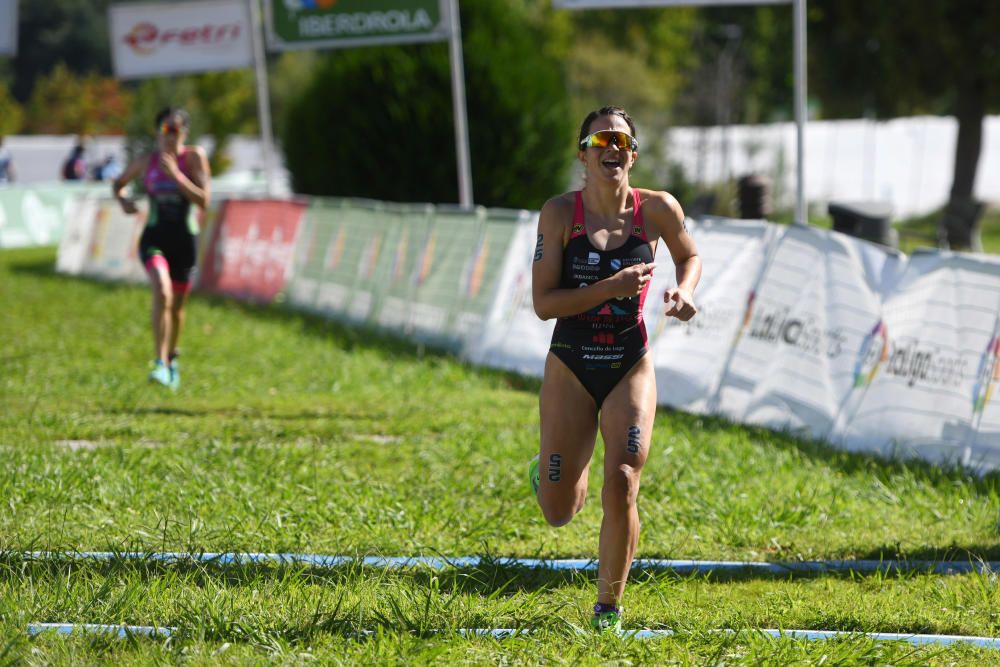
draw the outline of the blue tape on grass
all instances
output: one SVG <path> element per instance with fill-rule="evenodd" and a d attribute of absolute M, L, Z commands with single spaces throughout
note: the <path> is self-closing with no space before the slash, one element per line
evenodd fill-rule
<path fill-rule="evenodd" d="M 194 562 L 243 565 L 258 563 L 268 563 L 330 568 L 354 564 L 380 568 L 408 568 L 423 567 L 438 570 L 453 568 L 476 568 L 490 566 L 576 571 L 597 571 L 597 561 L 590 559 L 554 559 L 408 556 L 396 557 L 379 556 L 357 557 L 315 554 L 235 552 L 201 553 L 168 552 L 31 552 L 24 554 L 25 558 L 40 560 L 66 559 L 105 560 L 142 560 L 160 562 Z M 837 572 L 882 573 L 924 572 L 945 575 L 990 572 L 1000 572 L 1000 561 L 954 561 L 940 562 L 924 560 L 823 560 L 790 562 L 670 560 L 666 559 L 638 559 L 633 562 L 633 570 L 669 570 L 681 574 L 757 573 L 781 576 L 791 574 L 817 574 Z"/>
<path fill-rule="evenodd" d="M 150 626 L 95 624 L 41 623 L 28 624 L 28 633 L 33 636 L 49 632 L 55 633 L 59 635 L 108 635 L 113 637 L 124 638 L 129 636 L 170 637 L 174 628 Z"/>
<path fill-rule="evenodd" d="M 726 629 L 718 631 L 727 634 L 756 634 L 779 638 L 788 638 L 800 640 L 829 640 L 839 638 L 858 638 L 863 637 L 877 641 L 899 641 L 917 645 L 943 645 L 966 644 L 978 647 L 1000 649 L 1000 638 L 969 636 L 892 633 L 862 633 L 846 631 L 756 629 L 739 630 Z M 76 635 L 105 635 L 124 639 L 129 636 L 170 637 L 175 629 L 167 627 L 97 624 L 35 623 L 28 626 L 28 632 L 32 637 L 49 631 L 63 636 Z M 533 633 L 531 629 L 487 628 L 466 628 L 451 630 L 431 630 L 433 634 L 456 634 L 466 637 L 490 637 L 498 639 L 527 636 Z M 622 637 L 634 639 L 654 639 L 670 637 L 675 634 L 673 630 L 666 629 L 656 630 L 642 629 L 623 631 Z"/>

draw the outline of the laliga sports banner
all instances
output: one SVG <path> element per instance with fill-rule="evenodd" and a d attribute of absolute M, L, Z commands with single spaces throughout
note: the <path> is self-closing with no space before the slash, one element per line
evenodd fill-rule
<path fill-rule="evenodd" d="M 252 27 L 246 0 L 201 0 L 193 2 L 117 4 L 109 6 L 110 30 L 114 70 L 117 77 L 124 79 L 179 73 L 238 69 L 252 66 Z"/>
<path fill-rule="evenodd" d="M 0 55 L 15 55 L 17 51 L 17 30 L 18 22 L 17 18 L 18 0 L 0 0 Z"/>
<path fill-rule="evenodd" d="M 845 412 L 831 441 L 847 449 L 871 451 L 888 456 L 915 456 L 937 462 L 958 463 L 983 470 L 1000 467 L 1000 406 L 996 405 L 995 388 L 1000 371 L 997 361 L 1000 350 L 998 320 L 1000 309 L 1000 258 L 935 251 L 917 252 L 910 258 L 907 268 L 884 305 L 882 319 L 874 326 L 856 356 L 854 391 L 858 396 L 851 410 Z"/>
<path fill-rule="evenodd" d="M 267 0 L 266 16 L 268 45 L 271 50 L 279 51 L 291 49 L 334 48 L 444 40 L 449 37 L 441 0 Z"/>
<path fill-rule="evenodd" d="M 868 335 L 881 316 L 882 295 L 904 258 L 898 253 L 891 254 L 870 243 L 825 230 L 797 225 L 787 227 L 773 250 L 752 298 L 748 302 L 739 336 L 719 388 L 718 411 L 736 421 L 793 430 L 815 438 L 827 439 L 855 382 L 855 360 Z"/>
<path fill-rule="evenodd" d="M 695 298 L 699 313 L 687 323 L 665 315 L 664 292 L 677 284 L 672 258 L 664 243 L 658 243 L 655 269 L 643 312 L 656 373 L 659 402 L 688 412 L 707 413 L 713 409 L 710 400 L 715 393 L 743 323 L 748 304 L 763 267 L 767 251 L 780 228 L 761 221 L 741 221 L 708 218 L 690 222 L 690 233 L 698 248 L 706 279 L 697 288 Z"/>

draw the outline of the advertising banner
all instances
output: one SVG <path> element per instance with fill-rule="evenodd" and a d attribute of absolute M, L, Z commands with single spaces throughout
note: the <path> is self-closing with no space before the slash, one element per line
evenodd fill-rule
<path fill-rule="evenodd" d="M 676 275 L 671 257 L 664 243 L 659 243 L 655 260 L 657 265 L 644 307 L 644 318 L 656 372 L 658 400 L 662 404 L 697 413 L 705 413 L 715 409 L 711 403 L 740 331 L 757 281 L 761 273 L 767 252 L 780 228 L 758 221 L 740 221 L 706 218 L 699 221 L 689 221 L 689 231 L 697 246 L 702 263 L 704 277 L 694 296 L 698 314 L 687 323 L 664 315 L 665 307 L 663 298 L 667 289 L 676 286 Z"/>
<path fill-rule="evenodd" d="M 740 334 L 719 390 L 718 411 L 738 421 L 796 431 L 808 437 L 827 438 L 854 384 L 856 356 L 880 318 L 884 282 L 893 280 L 893 269 L 901 256 L 842 234 L 795 224 L 786 228 L 771 254 L 745 314 Z"/>
<path fill-rule="evenodd" d="M 382 304 L 376 322 L 379 327 L 391 332 L 403 332 L 412 339 L 422 342 L 435 342 L 442 345 L 446 342 L 444 335 L 445 318 L 436 310 L 435 304 L 427 305 L 421 301 L 420 295 L 432 265 L 436 238 L 431 232 L 434 225 L 434 206 L 397 207 L 396 213 L 398 223 L 388 242 L 390 263 L 386 278 Z M 442 302 L 446 309 L 442 312 L 447 312 L 448 302 Z"/>
<path fill-rule="evenodd" d="M 998 464 L 1000 457 L 997 450 L 1000 422 L 992 394 L 997 378 L 997 317 L 1000 312 L 1000 259 L 988 256 L 931 251 L 915 253 L 883 308 L 883 317 L 871 331 L 857 358 L 854 405 L 845 411 L 832 441 L 849 449 L 875 452 L 888 456 L 918 456 L 929 461 L 955 463 L 984 469 Z"/>
<path fill-rule="evenodd" d="M 0 56 L 7 55 L 11 56 L 16 55 L 17 51 L 18 17 L 18 0 L 0 0 Z"/>
<path fill-rule="evenodd" d="M 76 200 L 89 197 L 98 190 L 102 193 L 108 192 L 105 187 L 96 188 L 84 185 L 30 187 L 26 186 L 8 185 L 0 189 L 0 248 L 52 245 L 60 242 L 66 222 L 73 216 Z"/>
<path fill-rule="evenodd" d="M 249 301 L 270 302 L 284 289 L 287 275 L 291 268 L 297 233 L 306 206 L 305 202 L 290 200 L 241 200 L 231 199 L 223 202 L 217 223 L 213 226 L 208 244 L 203 254 L 203 263 L 197 285 L 200 290 L 227 295 Z"/>
<path fill-rule="evenodd" d="M 115 75 L 120 79 L 138 78 L 168 74 L 236 69 L 252 66 L 252 27 L 246 0 L 200 0 L 189 2 L 116 4 L 109 6 L 110 34 Z"/>
<path fill-rule="evenodd" d="M 266 0 L 266 16 L 268 48 L 275 51 L 308 48 L 343 48 L 360 46 L 446 40 L 448 36 L 445 11 L 441 0 Z"/>
<path fill-rule="evenodd" d="M 135 215 L 125 214 L 116 200 L 103 197 L 97 204 L 93 217 L 93 226 L 88 241 L 80 274 L 98 279 L 131 282 L 141 282 L 145 280 L 145 272 L 138 255 L 138 242 L 146 222 L 146 209 L 145 202 L 139 203 L 139 213 Z"/>
<path fill-rule="evenodd" d="M 525 212 L 520 213 L 499 277 L 497 294 L 480 337 L 467 343 L 464 355 L 474 363 L 521 373 L 541 378 L 556 320 L 541 321 L 534 311 L 531 292 L 532 276 L 532 261 L 536 245 L 538 212 Z"/>

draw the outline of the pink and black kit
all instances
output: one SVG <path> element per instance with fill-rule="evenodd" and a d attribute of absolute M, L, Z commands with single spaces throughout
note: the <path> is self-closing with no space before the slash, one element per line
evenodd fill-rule
<path fill-rule="evenodd" d="M 611 299 L 584 313 L 558 319 L 549 348 L 574 374 L 592 397 L 598 409 L 617 384 L 648 351 L 648 342 L 642 311 L 649 286 L 648 282 L 638 296 Z M 591 244 L 587 233 L 581 192 L 577 191 L 570 239 L 564 249 L 560 289 L 585 288 L 630 266 L 653 261 L 654 251 L 648 239 L 641 212 L 639 194 L 633 189 L 634 210 L 631 231 L 624 244 L 615 249 L 600 251 Z"/>
<path fill-rule="evenodd" d="M 196 216 L 197 211 L 180 191 L 178 184 L 160 168 L 159 153 L 152 153 L 143 181 L 149 197 L 150 205 L 146 224 L 139 242 L 140 258 L 147 271 L 164 264 L 168 270 L 175 293 L 188 293 L 192 285 L 192 274 L 196 264 L 198 224 Z M 189 152 L 186 148 L 176 158 L 183 175 L 190 177 L 187 165 L 187 157 Z"/>

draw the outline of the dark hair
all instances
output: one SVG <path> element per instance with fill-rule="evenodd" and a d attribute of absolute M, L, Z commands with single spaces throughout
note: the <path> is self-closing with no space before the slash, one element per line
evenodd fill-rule
<path fill-rule="evenodd" d="M 155 118 L 154 126 L 158 127 L 166 120 L 176 115 L 180 117 L 182 126 L 186 129 L 189 125 L 189 115 L 184 109 L 177 107 L 165 107 L 158 112 Z"/>
<path fill-rule="evenodd" d="M 633 121 L 627 111 L 620 107 L 614 106 L 605 106 L 589 113 L 584 120 L 581 126 L 578 141 L 578 147 L 590 133 L 589 129 L 592 122 L 599 117 L 615 115 L 622 117 L 626 122 L 630 129 L 630 133 L 634 138 L 636 134 L 636 129 Z"/>

